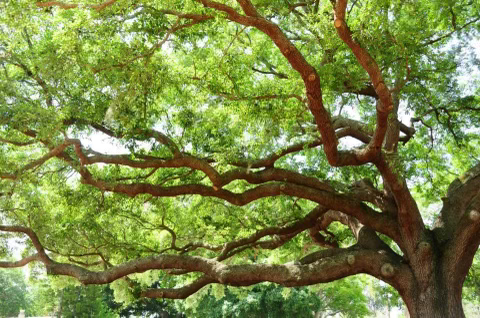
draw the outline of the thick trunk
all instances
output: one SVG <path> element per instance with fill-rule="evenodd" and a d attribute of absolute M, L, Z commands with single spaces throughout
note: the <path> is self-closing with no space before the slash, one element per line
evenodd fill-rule
<path fill-rule="evenodd" d="M 465 317 L 462 304 L 461 290 L 462 284 L 449 284 L 443 283 L 448 280 L 437 279 L 430 279 L 431 284 L 427 288 L 423 290 L 417 287 L 406 291 L 402 296 L 407 306 L 411 318 L 463 318 Z M 419 286 L 417 283 L 413 285 Z"/>

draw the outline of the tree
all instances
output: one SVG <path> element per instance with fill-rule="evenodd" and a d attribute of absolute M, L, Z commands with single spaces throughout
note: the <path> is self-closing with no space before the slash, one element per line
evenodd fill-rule
<path fill-rule="evenodd" d="M 136 301 L 125 306 L 124 304 L 115 301 L 114 293 L 111 288 L 103 288 L 104 297 L 104 301 L 110 309 L 118 313 L 120 317 L 126 317 L 137 316 L 155 318 L 169 318 L 173 317 L 178 318 L 184 318 L 183 313 L 178 312 L 174 307 L 171 300 L 170 301 L 162 299 L 143 298 L 136 300 Z M 151 287 L 159 287 L 156 283 Z"/>
<path fill-rule="evenodd" d="M 49 279 L 44 277 L 39 279 L 33 279 L 33 287 L 29 292 L 29 298 L 33 300 L 33 303 L 28 311 L 30 315 L 43 316 L 82 317 L 129 317 L 133 316 L 166 318 L 171 317 L 184 317 L 176 311 L 172 304 L 165 300 L 147 298 L 143 298 L 127 305 L 115 301 L 114 292 L 109 286 L 96 285 L 80 286 L 75 286 L 68 283 L 61 279 Z"/>
<path fill-rule="evenodd" d="M 338 314 L 342 317 L 362 317 L 369 316 L 371 313 L 367 306 L 368 299 L 364 294 L 364 282 L 359 279 L 353 279 L 351 277 L 323 285 L 320 285 L 319 290 L 317 293 L 321 300 L 322 306 L 316 310 L 315 318 L 320 318 L 333 317 Z M 376 298 L 382 299 L 385 295 L 375 295 Z"/>
<path fill-rule="evenodd" d="M 300 317 L 313 317 L 313 311 L 319 307 L 319 298 L 305 288 L 295 288 L 291 290 L 289 295 L 284 295 L 282 286 L 278 286 L 261 284 L 256 286 L 245 295 L 238 296 L 233 292 L 221 285 L 218 291 L 210 289 L 209 291 L 192 310 L 186 312 L 188 317 L 202 317 L 206 316 L 218 318 L 227 317 L 288 317 L 294 315 Z"/>
<path fill-rule="evenodd" d="M 401 308 L 403 304 L 402 303 L 398 294 L 391 286 L 383 284 L 376 284 L 374 283 L 372 287 L 373 295 L 381 295 L 384 297 L 376 297 L 372 300 L 371 305 L 375 311 L 383 309 L 386 309 L 387 317 L 391 318 L 391 312 L 392 308 Z"/>
<path fill-rule="evenodd" d="M 30 301 L 27 295 L 27 288 L 22 271 L 17 270 L 8 271 L 2 269 L 0 272 L 0 304 L 8 304 L 8 306 L 4 305 L 0 306 L 0 317 L 17 316 L 22 309 L 27 310 L 27 314 L 30 310 Z"/>
<path fill-rule="evenodd" d="M 1 229 L 3 238 L 24 237 L 26 246 L 22 260 L 0 262 L 0 267 L 20 267 L 32 262 L 43 264 L 49 274 L 70 276 L 87 285 L 115 282 L 134 297 L 161 298 L 185 298 L 207 285 L 247 286 L 266 281 L 293 287 L 329 282 L 363 272 L 381 280 L 398 290 L 412 317 L 463 317 L 462 286 L 480 242 L 480 190 L 478 85 L 473 81 L 478 63 L 469 46 L 479 31 L 479 1 L 401 0 L 357 1 L 171 0 L 167 1 L 37 2 L 22 0 L 1 2 L 0 76 L 1 149 Z M 157 288 L 147 287 L 164 275 L 177 275 Z"/>
<path fill-rule="evenodd" d="M 59 291 L 60 301 L 59 307 L 62 311 L 58 313 L 58 316 L 65 317 L 115 317 L 115 314 L 110 309 L 104 301 L 103 289 L 93 285 L 91 286 L 68 286 Z"/>
<path fill-rule="evenodd" d="M 367 306 L 367 299 L 362 293 L 362 286 L 358 284 L 356 280 L 351 279 L 328 284 L 316 292 L 304 287 L 288 289 L 272 284 L 262 284 L 254 286 L 251 290 L 228 289 L 223 286 L 209 289 L 195 304 L 186 310 L 188 317 L 285 317 L 309 317 L 313 318 L 330 317 L 340 313 L 344 317 L 364 317 L 370 314 Z"/>
<path fill-rule="evenodd" d="M 54 317 L 59 312 L 60 308 L 60 303 L 61 299 L 58 296 L 58 291 L 50 279 L 39 279 L 36 277 L 30 277 L 29 283 L 30 285 L 29 295 L 32 300 L 32 303 L 30 315 L 37 316 L 50 316 Z"/>

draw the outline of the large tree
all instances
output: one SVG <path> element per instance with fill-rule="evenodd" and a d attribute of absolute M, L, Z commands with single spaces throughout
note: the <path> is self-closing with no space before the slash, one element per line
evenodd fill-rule
<path fill-rule="evenodd" d="M 346 1 L 294 0 L 195 0 L 74 2 L 17 0 L 0 2 L 0 151 L 2 243 L 14 236 L 26 239 L 21 260 L 0 262 L 0 267 L 20 267 L 32 262 L 44 265 L 48 274 L 70 276 L 85 284 L 115 284 L 130 287 L 136 297 L 185 298 L 211 283 L 242 287 L 267 281 L 287 286 L 304 286 L 332 281 L 364 272 L 387 283 L 400 293 L 412 317 L 463 317 L 462 286 L 480 242 L 480 219 L 479 108 L 474 79 L 478 63 L 470 48 L 479 29 L 480 5 L 478 1 L 415 0 Z M 165 282 L 160 288 L 142 289 L 159 278 Z"/>

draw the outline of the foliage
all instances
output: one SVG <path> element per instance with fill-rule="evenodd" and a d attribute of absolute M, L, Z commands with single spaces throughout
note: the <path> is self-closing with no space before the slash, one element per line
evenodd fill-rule
<path fill-rule="evenodd" d="M 290 317 L 294 316 L 299 317 L 313 317 L 313 313 L 320 307 L 320 299 L 306 288 L 295 288 L 290 291 L 286 297 L 284 294 L 284 288 L 270 284 L 261 284 L 254 287 L 244 296 L 237 295 L 228 288 L 221 286 L 219 288 L 225 288 L 224 296 L 217 299 L 211 290 L 205 295 L 194 309 L 186 312 L 189 317 L 242 317 Z"/>
<path fill-rule="evenodd" d="M 323 314 L 317 316 L 318 318 L 331 316 L 337 314 L 343 317 L 364 317 L 368 316 L 372 313 L 368 307 L 369 298 L 365 295 L 364 288 L 365 282 L 369 280 L 364 277 L 360 278 L 354 277 L 350 277 L 324 285 L 320 285 L 317 293 L 322 302 L 322 306 L 315 311 L 323 313 Z M 373 299 L 384 299 L 385 295 L 381 294 L 373 294 Z"/>
<path fill-rule="evenodd" d="M 38 316 L 62 315 L 62 317 L 120 317 L 143 316 L 147 315 L 150 317 L 183 317 L 175 309 L 172 304 L 165 301 L 154 299 L 141 299 L 129 304 L 115 301 L 113 290 L 108 286 L 100 286 L 96 285 L 84 286 L 73 285 L 67 282 L 60 283 L 50 279 L 38 279 L 32 282 L 32 287 L 29 291 L 29 297 L 34 301 L 30 312 Z"/>
<path fill-rule="evenodd" d="M 58 290 L 54 289 L 51 283 L 48 279 L 31 279 L 29 282 L 30 288 L 29 293 L 32 300 L 32 314 L 36 316 L 52 316 L 58 311 L 60 303 L 60 299 L 58 296 Z"/>
<path fill-rule="evenodd" d="M 112 311 L 107 306 L 104 301 L 103 288 L 99 286 L 70 286 L 63 289 L 58 293 L 58 297 L 60 297 L 60 310 L 59 314 L 63 317 L 116 317 Z"/>
<path fill-rule="evenodd" d="M 386 310 L 389 316 L 391 311 L 395 308 L 401 309 L 404 305 L 398 292 L 390 286 L 377 281 L 372 281 L 370 288 L 371 293 L 376 296 L 370 298 L 372 299 L 370 305 L 374 311 Z"/>
<path fill-rule="evenodd" d="M 339 314 L 343 317 L 367 317 L 370 313 L 367 307 L 367 299 L 362 292 L 362 282 L 355 278 L 349 278 L 340 281 L 312 288 L 302 287 L 289 289 L 273 284 L 259 284 L 250 289 L 243 291 L 236 288 L 226 287 L 219 285 L 213 286 L 204 294 L 198 300 L 193 307 L 187 309 L 186 313 L 188 317 L 306 317 L 326 317 Z"/>
<path fill-rule="evenodd" d="M 172 303 L 166 300 L 141 298 L 133 302 L 134 303 L 126 304 L 115 301 L 113 290 L 108 287 L 103 288 L 104 301 L 107 306 L 121 317 L 141 316 L 141 318 L 145 316 L 153 318 L 168 318 L 170 317 L 181 318 L 185 316 L 176 310 Z"/>
<path fill-rule="evenodd" d="M 0 317 L 7 317 L 18 316 L 21 309 L 25 310 L 28 316 L 31 312 L 30 307 L 31 303 L 31 299 L 29 298 L 27 293 L 28 291 L 22 271 L 18 270 L 8 271 L 0 268 L 0 305 Z"/>

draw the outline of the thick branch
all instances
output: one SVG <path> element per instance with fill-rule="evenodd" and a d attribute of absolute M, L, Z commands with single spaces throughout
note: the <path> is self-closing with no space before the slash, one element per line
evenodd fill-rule
<path fill-rule="evenodd" d="M 51 260 L 45 252 L 45 250 L 36 234 L 31 228 L 20 226 L 16 226 L 0 225 L 0 231 L 16 233 L 23 233 L 27 235 L 31 240 L 33 245 L 37 251 L 37 254 L 26 258 L 18 262 L 26 262 L 26 260 L 32 261 L 33 260 L 39 260 L 45 263 L 46 265 L 51 263 Z"/>
<path fill-rule="evenodd" d="M 314 209 L 303 218 L 299 220 L 288 226 L 282 227 L 272 227 L 268 228 L 258 231 L 254 234 L 246 238 L 235 241 L 225 244 L 221 254 L 217 258 L 217 260 L 221 261 L 232 255 L 231 251 L 238 248 L 248 245 L 256 243 L 262 238 L 266 236 L 272 236 L 276 235 L 281 236 L 288 236 L 297 234 L 314 225 L 317 218 L 328 210 L 320 206 L 318 206 Z"/>
<path fill-rule="evenodd" d="M 384 82 L 381 71 L 376 62 L 362 46 L 352 38 L 352 34 L 345 21 L 345 15 L 348 0 L 337 0 L 335 7 L 335 20 L 334 25 L 341 39 L 347 44 L 354 54 L 357 60 L 369 75 L 376 92 L 382 102 L 378 110 L 381 112 L 388 113 L 391 109 L 393 104 L 392 97 Z"/>
<path fill-rule="evenodd" d="M 444 242 L 449 241 L 451 246 L 451 253 L 467 253 L 467 251 L 471 251 L 475 252 L 478 246 L 480 237 L 478 234 L 480 221 L 476 218 L 480 216 L 480 164 L 478 164 L 470 169 L 464 174 L 453 181 L 448 188 L 447 197 L 443 198 L 444 204 L 440 213 L 440 217 L 436 220 L 435 229 L 436 238 L 440 242 Z M 458 256 L 457 259 L 463 259 Z"/>
<path fill-rule="evenodd" d="M 281 265 L 252 264 L 238 265 L 226 265 L 214 260 L 194 256 L 182 255 L 159 255 L 142 258 L 109 268 L 103 271 L 91 271 L 76 265 L 56 262 L 48 260 L 42 258 L 49 274 L 70 276 L 75 278 L 84 284 L 105 284 L 134 273 L 139 273 L 156 269 L 179 269 L 204 273 L 206 275 L 192 284 L 179 289 L 170 289 L 148 290 L 141 295 L 149 297 L 184 298 L 206 285 L 214 282 L 236 286 L 245 286 L 267 281 L 289 286 L 301 286 L 331 281 L 348 276 L 360 273 L 366 273 L 380 278 L 393 284 L 399 284 L 403 281 L 402 276 L 409 273 L 405 266 L 398 263 L 393 259 L 384 254 L 372 250 L 350 249 L 335 255 L 317 260 L 306 265 L 285 264 Z"/>
<path fill-rule="evenodd" d="M 220 188 L 194 184 L 166 187 L 144 183 L 126 184 L 121 184 L 111 183 L 96 179 L 92 176 L 88 170 L 84 168 L 79 170 L 82 177 L 82 182 L 93 186 L 104 191 L 110 191 L 124 194 L 133 197 L 139 194 L 149 194 L 155 197 L 171 197 L 180 195 L 195 194 L 203 196 L 216 197 L 227 201 L 235 205 L 241 206 L 262 198 L 283 195 L 288 195 L 306 199 L 319 203 L 330 209 L 339 210 L 355 217 L 363 224 L 367 225 L 376 231 L 387 235 L 395 240 L 399 239 L 398 229 L 395 221 L 385 214 L 377 212 L 361 202 L 354 200 L 347 195 L 337 194 L 328 191 L 311 188 L 286 182 L 275 182 L 258 186 L 241 193 L 236 193 Z"/>
<path fill-rule="evenodd" d="M 222 175 L 223 182 L 222 186 L 227 184 L 236 180 L 245 180 L 252 184 L 260 184 L 271 181 L 287 182 L 290 183 L 306 186 L 314 189 L 334 192 L 334 189 L 326 182 L 321 181 L 317 178 L 313 177 L 308 177 L 293 171 L 275 168 L 268 168 L 257 172 L 252 172 L 247 169 L 239 169 L 227 172 Z"/>
<path fill-rule="evenodd" d="M 388 197 L 382 192 L 375 187 L 369 179 L 362 179 L 352 184 L 347 193 L 351 195 L 354 198 L 365 202 L 369 202 L 380 208 L 384 212 L 389 213 L 393 215 L 397 213 L 397 208 L 396 204 L 392 199 Z"/>
<path fill-rule="evenodd" d="M 281 51 L 290 64 L 301 76 L 304 82 L 306 88 L 310 111 L 313 115 L 324 142 L 324 150 L 330 163 L 336 165 L 340 164 L 337 148 L 337 142 L 335 134 L 331 124 L 329 114 L 323 105 L 321 88 L 319 76 L 314 68 L 309 64 L 301 53 L 285 35 L 277 25 L 260 16 L 250 1 L 238 1 L 244 11 L 246 16 L 240 14 L 231 7 L 214 1 L 202 0 L 197 0 L 207 7 L 227 14 L 227 19 L 246 26 L 253 26 L 267 35 Z"/>
<path fill-rule="evenodd" d="M 7 179 L 16 180 L 20 174 L 43 164 L 51 158 L 59 156 L 68 146 L 78 142 L 77 140 L 66 140 L 65 142 L 55 147 L 50 151 L 46 154 L 40 158 L 32 161 L 16 171 L 15 173 L 11 174 L 1 174 L 1 179 Z"/>
<path fill-rule="evenodd" d="M 301 286 L 328 282 L 358 273 L 368 273 L 392 284 L 398 288 L 402 288 L 403 278 L 411 275 L 405 265 L 399 264 L 380 253 L 373 251 L 359 250 L 355 247 L 347 249 L 334 249 L 324 250 L 310 254 L 294 264 L 276 265 L 241 265 L 227 266 L 220 276 L 225 284 L 236 286 L 246 286 L 266 281 L 273 282 L 286 286 Z M 191 295 L 208 284 L 221 282 L 220 280 L 205 276 L 190 284 L 181 288 L 165 289 L 151 289 L 142 293 L 142 297 L 182 299 Z M 369 260 L 373 262 L 368 264 Z"/>
<path fill-rule="evenodd" d="M 101 163 L 123 165 L 135 168 L 139 168 L 143 169 L 148 168 L 179 168 L 186 167 L 204 172 L 215 186 L 220 187 L 225 183 L 219 173 L 210 165 L 206 161 L 191 156 L 183 155 L 177 158 L 164 160 L 164 159 L 142 155 L 136 155 L 140 159 L 134 160 L 128 155 L 107 155 L 96 153 L 92 156 L 85 156 L 80 148 L 80 154 L 83 165 L 89 165 L 97 163 Z"/>
<path fill-rule="evenodd" d="M 444 198 L 444 207 L 441 213 L 441 218 L 446 227 L 450 228 L 454 228 L 470 204 L 472 199 L 478 195 L 480 187 L 480 163 L 479 163 L 457 178 L 451 183 L 448 189 L 446 198 Z"/>
<path fill-rule="evenodd" d="M 377 122 L 375 132 L 372 139 L 366 148 L 362 152 L 357 155 L 363 161 L 372 161 L 375 156 L 379 153 L 387 130 L 387 123 L 388 115 L 393 107 L 393 102 L 391 94 L 382 77 L 381 71 L 376 62 L 364 48 L 357 42 L 353 39 L 352 34 L 346 22 L 346 14 L 347 0 L 337 0 L 334 9 L 335 17 L 334 25 L 340 38 L 347 44 L 354 54 L 357 60 L 368 73 L 379 99 L 377 103 Z"/>
<path fill-rule="evenodd" d="M 307 148 L 307 149 L 316 148 L 324 143 L 320 140 L 315 140 L 313 141 L 305 142 L 301 142 L 290 146 L 274 153 L 264 158 L 249 162 L 247 161 L 238 161 L 232 162 L 229 164 L 236 166 L 254 169 L 255 168 L 269 167 L 273 167 L 275 162 L 279 159 L 289 154 L 301 151 Z"/>
<path fill-rule="evenodd" d="M 141 258 L 108 268 L 102 271 L 92 271 L 74 264 L 61 263 L 53 261 L 47 256 L 36 234 L 29 228 L 18 226 L 0 226 L 0 231 L 26 233 L 39 253 L 17 262 L 1 262 L 0 267 L 10 267 L 24 265 L 34 260 L 43 262 L 49 274 L 70 276 L 75 278 L 84 284 L 106 284 L 134 273 L 138 273 L 158 269 L 172 269 L 205 273 L 203 277 L 191 284 L 177 289 L 150 289 L 141 294 L 145 297 L 184 298 L 206 285 L 214 282 L 236 286 L 244 286 L 266 281 L 273 282 L 287 286 L 301 286 L 331 281 L 351 275 L 365 273 L 375 276 L 398 286 L 403 281 L 402 277 L 410 272 L 394 258 L 384 253 L 373 250 L 362 250 L 355 247 L 343 250 L 336 249 L 334 253 L 316 255 L 308 262 L 304 260 L 297 264 L 271 265 L 261 264 L 227 265 L 215 260 L 195 256 L 163 254 Z M 311 212 L 308 216 L 294 225 L 281 229 L 278 233 L 289 232 L 296 227 L 305 225 L 326 210 L 319 207 Z"/>
<path fill-rule="evenodd" d="M 405 144 L 412 138 L 416 131 L 414 127 L 413 126 L 411 127 L 407 126 L 401 122 L 399 123 L 400 127 L 400 131 L 406 135 L 399 138 L 399 141 L 401 141 Z"/>
<path fill-rule="evenodd" d="M 409 190 L 405 180 L 398 171 L 399 168 L 395 166 L 395 157 L 398 154 L 392 154 L 392 158 L 387 159 L 384 153 L 383 155 L 374 163 L 380 172 L 385 183 L 393 195 L 397 208 L 397 217 L 398 223 L 405 249 L 404 252 L 409 255 L 414 255 L 416 247 L 423 239 L 425 234 L 425 226 L 417 205 Z"/>
<path fill-rule="evenodd" d="M 26 146 L 31 145 L 37 142 L 35 141 L 29 141 L 23 142 L 11 140 L 8 139 L 0 138 L 0 142 L 5 143 L 6 143 L 17 146 L 21 147 L 22 146 Z"/>
<path fill-rule="evenodd" d="M 369 143 L 374 133 L 374 132 L 369 126 L 362 122 L 343 117 L 344 116 L 334 116 L 333 121 L 334 129 L 347 128 L 351 128 L 353 137 L 365 143 Z"/>
<path fill-rule="evenodd" d="M 276 161 L 281 158 L 289 154 L 301 151 L 305 149 L 309 149 L 319 147 L 317 146 L 323 145 L 323 141 L 319 139 L 307 142 L 301 142 L 287 147 L 280 151 L 278 151 L 264 158 L 251 161 L 236 161 L 228 163 L 235 166 L 250 168 L 251 169 L 256 168 L 269 167 L 273 167 Z M 345 128 L 336 131 L 336 137 L 339 139 L 349 136 L 357 139 L 364 142 L 368 143 L 370 137 L 364 133 L 360 130 L 354 129 L 357 127 L 351 127 L 347 125 L 343 125 L 335 119 L 334 124 L 335 129 L 340 128 Z M 354 164 L 353 160 L 348 163 Z"/>
<path fill-rule="evenodd" d="M 395 258 L 400 261 L 401 257 L 396 254 L 387 244 L 380 239 L 376 232 L 362 224 L 355 218 L 338 211 L 331 210 L 321 216 L 317 222 L 317 227 L 320 229 L 326 229 L 332 222 L 336 221 L 341 223 L 349 227 L 355 238 L 357 242 L 357 246 L 363 248 L 381 250 Z M 403 246 L 401 242 L 397 242 L 399 246 Z"/>
<path fill-rule="evenodd" d="M 216 283 L 216 280 L 208 277 L 209 276 L 204 276 L 185 286 L 178 288 L 167 288 L 149 289 L 141 293 L 141 297 L 152 298 L 157 298 L 180 299 L 184 299 L 191 295 L 195 293 L 203 287 L 212 283 Z"/>
<path fill-rule="evenodd" d="M 459 280 L 462 282 L 466 276 L 471 265 L 475 254 L 477 252 L 480 241 L 480 194 L 479 192 L 469 207 L 468 211 L 464 214 L 458 223 L 457 228 L 453 234 L 452 239 L 448 243 L 446 247 L 445 260 L 447 261 L 447 265 L 453 281 Z"/>
<path fill-rule="evenodd" d="M 0 268 L 13 268 L 22 267 L 33 261 L 41 261 L 41 258 L 39 254 L 35 254 L 30 256 L 20 259 L 22 260 L 16 261 L 0 261 Z"/>
<path fill-rule="evenodd" d="M 380 98 L 372 85 L 368 83 L 364 86 L 358 89 L 354 88 L 349 82 L 345 81 L 344 84 L 344 88 L 346 93 L 349 93 L 362 95 L 372 97 L 376 99 Z"/>

